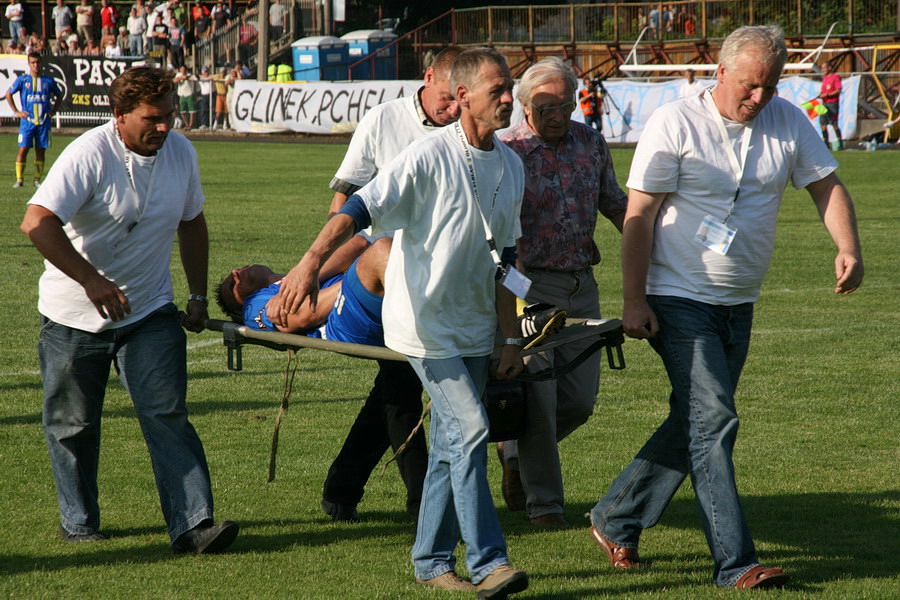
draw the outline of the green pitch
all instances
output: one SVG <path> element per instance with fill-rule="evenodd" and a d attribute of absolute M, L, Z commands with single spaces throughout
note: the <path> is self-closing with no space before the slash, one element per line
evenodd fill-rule
<path fill-rule="evenodd" d="M 4 137 L 7 180 L 0 188 L 1 318 L 6 325 L 0 369 L 0 598 L 256 598 L 379 599 L 452 597 L 414 584 L 409 557 L 415 526 L 403 510 L 404 490 L 393 465 L 371 479 L 357 525 L 333 524 L 318 508 L 324 475 L 371 385 L 375 364 L 313 351 L 303 351 L 291 408 L 282 426 L 277 481 L 265 483 L 272 428 L 281 395 L 286 355 L 256 346 L 244 349 L 244 372 L 229 373 L 218 334 L 189 335 L 190 407 L 210 460 L 218 518 L 237 520 L 243 529 L 231 552 L 216 556 L 174 557 L 169 550 L 144 443 L 128 399 L 113 376 L 106 399 L 100 484 L 106 542 L 83 545 L 58 542 L 55 492 L 40 424 L 41 394 L 36 354 L 36 283 L 42 268 L 40 257 L 17 228 L 30 190 L 12 190 L 15 139 Z M 897 598 L 900 545 L 900 268 L 898 262 L 897 152 L 840 152 L 841 171 L 856 201 L 866 265 L 863 288 L 848 297 L 833 295 L 833 247 L 806 192 L 788 191 L 781 214 L 774 262 L 757 307 L 753 346 L 737 396 L 742 425 L 736 452 L 738 483 L 762 561 L 783 567 L 793 578 L 787 590 L 766 592 L 766 598 Z M 645 343 L 631 340 L 624 345 L 628 368 L 618 373 L 606 370 L 594 418 L 561 444 L 567 488 L 567 531 L 537 531 L 504 506 L 499 490 L 499 469 L 491 451 L 490 475 L 513 564 L 528 571 L 533 584 L 520 598 L 725 598 L 736 594 L 711 585 L 711 562 L 699 526 L 689 483 L 681 488 L 659 526 L 645 533 L 640 551 L 655 567 L 637 575 L 614 572 L 591 541 L 584 516 L 665 415 L 667 388 L 660 362 Z M 331 195 L 326 187 L 346 147 L 323 144 L 197 142 L 211 235 L 211 286 L 233 267 L 259 261 L 284 270 L 297 262 L 323 223 Z M 605 259 L 598 269 L 605 316 L 621 316 L 618 234 L 604 221 L 596 234 Z M 631 151 L 613 152 L 622 184 L 626 179 Z M 177 300 L 187 297 L 183 276 L 176 268 Z M 48 165 L 68 140 L 58 138 L 48 154 Z"/>

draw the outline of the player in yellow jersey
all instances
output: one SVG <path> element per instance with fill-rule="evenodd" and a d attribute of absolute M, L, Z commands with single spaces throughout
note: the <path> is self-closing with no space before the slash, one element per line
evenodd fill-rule
<path fill-rule="evenodd" d="M 45 150 L 49 147 L 51 120 L 63 98 L 63 93 L 52 77 L 42 75 L 41 55 L 37 52 L 33 52 L 28 55 L 29 72 L 21 75 L 15 80 L 6 93 L 6 99 L 15 116 L 21 118 L 18 140 L 18 152 L 16 160 L 16 182 L 13 187 L 19 188 L 24 186 L 24 169 L 29 147 L 35 146 L 34 187 L 38 187 L 43 174 Z M 15 93 L 19 94 L 21 110 L 17 108 L 13 98 Z"/>

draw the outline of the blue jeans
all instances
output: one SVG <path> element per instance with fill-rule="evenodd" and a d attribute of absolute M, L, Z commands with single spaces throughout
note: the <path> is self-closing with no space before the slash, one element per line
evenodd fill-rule
<path fill-rule="evenodd" d="M 137 322 L 115 329 L 92 333 L 68 327 L 44 318 L 38 345 L 44 392 L 43 424 L 56 484 L 62 525 L 69 533 L 86 534 L 98 531 L 100 526 L 97 479 L 101 433 L 101 414 L 111 364 L 115 363 L 122 383 L 131 396 L 149 451 L 163 513 L 171 540 L 214 515 L 208 467 L 201 442 L 189 420 L 185 403 L 187 374 L 185 334 L 180 326 L 176 306 L 170 303 Z"/>
<path fill-rule="evenodd" d="M 11 39 L 11 43 L 15 43 L 17 44 L 25 42 L 21 35 L 21 31 L 23 27 L 23 23 L 20 21 L 9 21 L 9 30 Z"/>
<path fill-rule="evenodd" d="M 636 548 L 642 531 L 655 525 L 685 477 L 690 474 L 705 535 L 715 563 L 714 580 L 719 586 L 732 587 L 740 576 L 758 563 L 754 546 L 737 493 L 732 456 L 739 423 L 734 402 L 734 394 L 749 346 L 753 305 L 715 306 L 683 298 L 664 296 L 648 296 L 648 302 L 659 320 L 660 330 L 650 343 L 662 358 L 672 386 L 669 415 L 624 471 L 615 480 L 606 496 L 591 511 L 591 521 L 606 538 L 623 547 Z"/>
<path fill-rule="evenodd" d="M 481 398 L 487 380 L 489 356 L 443 359 L 407 358 L 421 380 L 432 401 L 430 433 L 431 447 L 412 557 L 417 578 L 424 580 L 433 578 L 455 569 L 454 550 L 461 538 L 466 547 L 466 563 L 472 582 L 476 585 L 499 566 L 509 563 L 505 543 L 487 479 L 487 449 L 489 426 Z"/>
<path fill-rule="evenodd" d="M 129 40 L 130 56 L 143 56 L 143 36 L 140 34 L 129 34 Z"/>

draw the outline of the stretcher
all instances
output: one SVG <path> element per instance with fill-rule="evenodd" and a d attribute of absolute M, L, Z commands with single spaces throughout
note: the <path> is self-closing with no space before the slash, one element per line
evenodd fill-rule
<path fill-rule="evenodd" d="M 406 361 L 405 355 L 384 347 L 355 344 L 310 337 L 298 334 L 278 332 L 265 332 L 228 321 L 209 319 L 206 323 L 206 329 L 222 332 L 224 345 L 227 349 L 227 369 L 240 372 L 243 368 L 242 346 L 247 345 L 258 345 L 281 351 L 308 349 L 327 351 L 362 359 Z M 521 380 L 530 381 L 553 379 L 576 367 L 599 349 L 605 346 L 609 368 L 616 370 L 625 369 L 624 355 L 621 348 L 624 338 L 620 319 L 596 319 L 568 318 L 563 329 L 532 348 L 522 352 L 523 357 L 552 349 L 559 346 L 583 340 L 591 340 L 590 346 L 569 365 L 521 376 Z M 499 344 L 494 351 L 499 353 Z"/>
<path fill-rule="evenodd" d="M 228 321 L 211 319 L 206 321 L 206 329 L 223 333 L 223 343 L 227 349 L 227 368 L 232 371 L 241 371 L 243 367 L 242 349 L 244 345 L 257 345 L 280 351 L 287 351 L 289 360 L 285 372 L 285 384 L 280 408 L 275 423 L 269 463 L 268 482 L 274 481 L 280 426 L 284 413 L 288 409 L 295 375 L 299 363 L 296 352 L 302 349 L 311 349 L 332 352 L 362 359 L 405 361 L 405 356 L 388 348 L 340 342 L 281 332 L 265 332 Z M 607 361 L 610 369 L 619 370 L 626 368 L 622 348 L 624 338 L 621 321 L 617 319 L 589 319 L 567 318 L 565 327 L 533 347 L 522 352 L 523 357 L 580 341 L 590 342 L 576 358 L 565 365 L 549 367 L 537 372 L 520 374 L 516 379 L 520 381 L 543 381 L 556 378 L 574 369 L 602 348 L 606 347 Z M 500 342 L 499 335 L 494 354 L 499 356 Z M 401 446 L 394 458 L 404 450 Z"/>

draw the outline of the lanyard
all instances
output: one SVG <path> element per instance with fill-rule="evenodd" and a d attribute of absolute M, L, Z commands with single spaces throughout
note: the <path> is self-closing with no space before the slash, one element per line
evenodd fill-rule
<path fill-rule="evenodd" d="M 136 220 L 128 226 L 126 236 L 138 225 L 143 216 L 143 211 L 145 207 L 145 203 L 137 189 L 134 174 L 134 154 L 125 144 L 119 133 L 117 125 L 114 124 L 116 138 L 120 145 L 123 152 L 123 164 L 129 181 L 133 207 L 136 215 Z M 143 196 L 149 196 L 153 187 L 154 178 L 156 173 L 156 168 L 159 163 L 158 157 L 154 160 L 147 186 L 146 192 Z"/>
<path fill-rule="evenodd" d="M 470 177 L 470 181 L 476 206 L 481 217 L 485 232 L 486 239 L 493 260 L 502 274 L 506 275 L 506 271 L 503 266 L 488 220 L 485 216 L 480 203 L 473 159 L 466 136 L 458 120 L 454 125 L 457 135 L 462 147 Z M 491 221 L 496 200 L 500 190 L 504 173 L 504 164 L 502 156 L 499 156 L 500 160 L 500 173 L 497 184 L 491 199 L 490 212 Z"/>
<path fill-rule="evenodd" d="M 744 170 L 749 149 L 749 144 L 752 133 L 752 124 L 745 125 L 742 137 L 740 159 L 736 155 L 733 144 L 725 126 L 724 118 L 717 109 L 712 93 L 713 88 L 709 88 L 703 92 L 708 95 L 710 100 L 706 105 L 713 118 L 713 120 L 717 125 L 724 144 L 727 149 L 727 155 L 736 179 L 736 190 L 732 200 L 731 205 L 723 222 L 727 222 L 728 218 L 733 214 L 735 204 L 740 192 L 740 184 L 742 180 Z"/>

